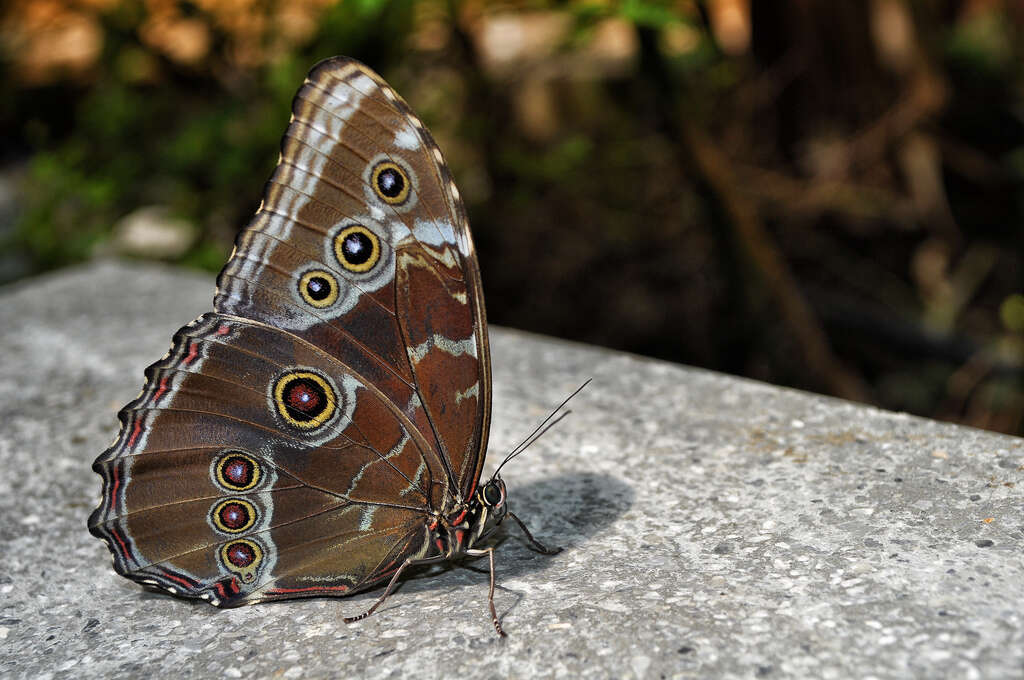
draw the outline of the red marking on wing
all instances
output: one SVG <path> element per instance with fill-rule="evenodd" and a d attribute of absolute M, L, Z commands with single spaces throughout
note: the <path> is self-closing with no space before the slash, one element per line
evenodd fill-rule
<path fill-rule="evenodd" d="M 167 390 L 167 385 L 168 377 L 164 376 L 160 381 L 158 389 L 154 395 L 153 400 L 153 404 L 157 403 Z"/>
<path fill-rule="evenodd" d="M 193 341 L 190 345 L 189 352 L 183 361 L 183 364 L 188 365 L 192 363 L 196 359 L 198 355 L 198 343 Z"/>
<path fill-rule="evenodd" d="M 389 575 L 394 572 L 398 570 L 399 567 L 395 566 L 400 558 L 396 558 L 383 567 L 382 571 L 376 576 L 374 580 L 381 580 Z"/>
<path fill-rule="evenodd" d="M 349 586 L 341 585 L 339 586 L 325 586 L 296 588 L 277 588 L 266 591 L 270 594 L 279 594 L 305 592 L 324 591 L 337 591 L 344 592 L 349 590 Z"/>
<path fill-rule="evenodd" d="M 225 589 L 223 583 L 217 581 L 214 585 L 217 592 L 221 598 L 226 598 L 227 594 Z"/>
<path fill-rule="evenodd" d="M 468 511 L 464 509 L 455 519 L 451 521 L 451 525 L 456 525 L 460 524 L 463 520 Z"/>
<path fill-rule="evenodd" d="M 393 575 L 398 569 L 398 567 L 395 567 L 382 571 L 373 578 L 373 582 L 379 582 Z"/>
<path fill-rule="evenodd" d="M 116 496 L 120 483 L 119 472 L 120 466 L 116 464 L 112 466 L 112 473 L 113 481 L 110 494 L 110 505 L 113 509 L 116 500 Z"/>
<path fill-rule="evenodd" d="M 236 577 L 231 577 L 226 587 L 224 581 L 219 581 L 214 584 L 215 589 L 221 598 L 226 598 L 230 595 L 236 595 L 241 591 Z"/>
<path fill-rule="evenodd" d="M 195 584 L 191 581 L 182 577 L 173 574 L 165 571 L 162 574 L 166 577 L 183 585 L 188 588 L 194 588 Z"/>
<path fill-rule="evenodd" d="M 116 502 L 116 497 L 120 484 L 120 465 L 115 464 L 112 468 L 112 483 L 110 495 L 110 508 L 113 509 Z M 121 553 L 126 560 L 130 558 L 130 554 L 126 542 L 115 527 L 111 527 L 109 531 L 121 547 Z"/>
<path fill-rule="evenodd" d="M 119 534 L 117 530 L 111 527 L 110 531 L 111 535 L 116 539 L 122 550 L 122 554 L 126 560 L 132 557 L 130 554 L 127 547 L 126 542 Z"/>
<path fill-rule="evenodd" d="M 226 335 L 230 332 L 230 327 L 226 324 L 222 324 L 217 328 L 216 334 L 221 336 Z"/>
<path fill-rule="evenodd" d="M 133 448 L 137 440 L 142 428 L 141 422 L 141 418 L 135 421 L 133 431 L 129 439 L 127 447 L 129 449 Z"/>

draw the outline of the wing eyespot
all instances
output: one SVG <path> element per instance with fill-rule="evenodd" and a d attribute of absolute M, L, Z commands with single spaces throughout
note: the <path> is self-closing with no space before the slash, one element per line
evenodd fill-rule
<path fill-rule="evenodd" d="M 341 266 L 347 270 L 356 273 L 364 273 L 369 271 L 381 260 L 381 247 L 379 237 L 364 226 L 359 224 L 353 224 L 341 230 L 334 240 L 334 253 Z"/>
<path fill-rule="evenodd" d="M 264 550 L 257 542 L 247 539 L 238 539 L 225 544 L 220 550 L 219 555 L 222 565 L 229 571 L 237 575 L 245 583 L 251 583 L 255 581 L 261 563 L 264 557 Z"/>
<path fill-rule="evenodd" d="M 262 466 L 255 458 L 243 452 L 234 450 L 227 450 L 214 463 L 213 476 L 218 486 L 228 491 L 247 491 L 256 487 L 260 484 L 263 474 Z"/>
<path fill-rule="evenodd" d="M 276 412 L 289 426 L 305 431 L 313 430 L 322 426 L 330 420 L 337 410 L 337 393 L 328 381 L 322 375 L 309 371 L 289 371 L 280 376 L 274 383 L 271 391 Z"/>
<path fill-rule="evenodd" d="M 376 195 L 387 204 L 394 206 L 403 205 L 409 198 L 411 184 L 409 174 L 403 167 L 392 161 L 380 161 L 373 168 L 370 174 L 371 184 Z"/>
<path fill-rule="evenodd" d="M 317 269 L 308 271 L 301 276 L 298 283 L 299 294 L 306 303 L 318 309 L 322 309 L 332 306 L 339 298 L 339 288 L 337 280 L 327 271 Z"/>
<path fill-rule="evenodd" d="M 243 499 L 234 498 L 223 501 L 216 505 L 211 514 L 211 519 L 214 525 L 219 531 L 230 534 L 237 534 L 247 531 L 255 525 L 258 517 L 257 511 L 253 504 Z"/>

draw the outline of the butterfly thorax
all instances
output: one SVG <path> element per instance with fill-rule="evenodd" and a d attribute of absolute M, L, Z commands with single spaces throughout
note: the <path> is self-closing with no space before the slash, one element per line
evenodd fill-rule
<path fill-rule="evenodd" d="M 457 505 L 450 512 L 439 514 L 431 519 L 427 526 L 430 533 L 431 553 L 453 559 L 464 555 L 477 544 L 491 535 L 496 529 L 508 512 L 505 483 L 500 478 L 495 477 L 479 487 L 476 493 L 468 501 Z"/>

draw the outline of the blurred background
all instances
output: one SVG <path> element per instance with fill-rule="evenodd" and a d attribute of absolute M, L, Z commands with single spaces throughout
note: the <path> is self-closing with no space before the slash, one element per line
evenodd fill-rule
<path fill-rule="evenodd" d="M 163 260 L 215 273 L 225 261 L 236 233 L 259 204 L 262 186 L 274 166 L 293 94 L 314 62 L 337 53 L 356 57 L 381 73 L 426 121 L 446 155 L 471 214 L 492 322 L 1010 433 L 1024 433 L 1024 4 L 1016 0 L 868 0 L 838 3 L 797 0 L 447 1 L 313 0 L 7 0 L 0 19 L 0 283 L 110 255 Z"/>

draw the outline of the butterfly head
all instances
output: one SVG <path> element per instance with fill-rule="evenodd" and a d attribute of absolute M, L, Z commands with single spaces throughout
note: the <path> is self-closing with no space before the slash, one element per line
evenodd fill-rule
<path fill-rule="evenodd" d="M 505 482 L 496 475 L 479 487 L 471 505 L 475 506 L 477 521 L 481 523 L 479 538 L 485 538 L 493 532 L 506 516 L 508 509 Z"/>
<path fill-rule="evenodd" d="M 504 482 L 500 477 L 496 476 L 489 480 L 478 489 L 477 494 L 477 501 L 484 507 L 489 509 L 493 513 L 497 513 L 500 508 L 502 516 L 506 510 L 506 487 Z"/>

